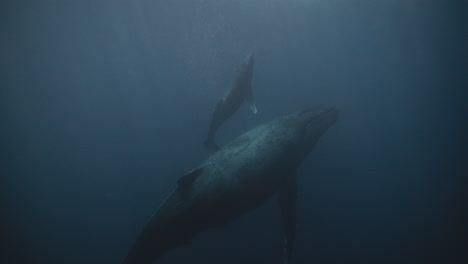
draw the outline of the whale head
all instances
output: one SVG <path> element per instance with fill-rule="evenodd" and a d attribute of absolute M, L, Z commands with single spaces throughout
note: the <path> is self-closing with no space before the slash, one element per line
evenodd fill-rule
<path fill-rule="evenodd" d="M 296 134 L 297 142 L 300 146 L 305 148 L 305 151 L 310 151 L 311 147 L 315 144 L 324 132 L 334 124 L 338 120 L 339 116 L 339 110 L 334 107 L 314 107 L 297 112 L 295 115 L 292 115 L 292 123 L 291 128 L 294 132 L 292 133 Z"/>

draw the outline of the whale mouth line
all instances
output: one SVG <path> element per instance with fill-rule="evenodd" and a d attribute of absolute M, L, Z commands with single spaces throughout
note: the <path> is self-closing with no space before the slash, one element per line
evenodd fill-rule
<path fill-rule="evenodd" d="M 322 118 L 332 115 L 338 115 L 339 113 L 339 109 L 335 107 L 332 107 L 328 109 L 324 111 L 325 112 L 321 114 L 320 118 Z"/>
<path fill-rule="evenodd" d="M 322 110 L 317 111 L 318 113 L 308 118 L 309 120 L 309 122 L 311 122 L 315 120 L 319 120 L 327 117 L 333 115 L 338 115 L 339 111 L 338 108 L 334 107 L 328 107 L 330 108 L 325 108 Z M 300 115 L 304 115 L 308 114 L 310 110 L 308 111 L 304 111 L 299 114 Z"/>
<path fill-rule="evenodd" d="M 320 123 L 325 125 L 328 126 L 332 124 L 337 120 L 339 116 L 339 112 L 338 108 L 334 107 L 328 107 L 330 108 L 325 108 L 321 110 L 314 115 L 310 117 L 308 117 L 305 123 L 305 126 L 308 127 L 314 126 Z"/>

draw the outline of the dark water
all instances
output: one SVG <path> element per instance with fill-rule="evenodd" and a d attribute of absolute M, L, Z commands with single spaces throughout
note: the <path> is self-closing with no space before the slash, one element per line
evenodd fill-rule
<path fill-rule="evenodd" d="M 224 144 L 241 133 L 281 114 L 316 105 L 332 105 L 341 108 L 341 119 L 321 139 L 300 170 L 298 229 L 295 256 L 296 263 L 465 263 L 461 255 L 467 248 L 466 218 L 467 206 L 463 199 L 468 174 L 467 133 L 467 56 L 468 38 L 466 8 L 462 1 L 400 0 L 328 0 L 148 1 L 3 1 L 0 10 L 1 166 L 1 263 L 120 263 L 148 218 L 174 186 L 177 179 L 208 156 L 202 145 L 214 105 L 234 76 L 235 69 L 249 50 L 256 49 L 254 86 L 259 114 L 253 117 L 245 105 L 219 132 L 218 143 Z M 280 263 L 282 239 L 278 207 L 274 199 L 263 207 L 227 226 L 197 236 L 191 245 L 174 250 L 157 263 Z"/>

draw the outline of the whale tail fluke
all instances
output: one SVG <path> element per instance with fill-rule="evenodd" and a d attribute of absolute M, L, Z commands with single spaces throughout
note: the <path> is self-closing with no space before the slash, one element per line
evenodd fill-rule
<path fill-rule="evenodd" d="M 219 150 L 221 148 L 212 140 L 214 139 L 208 139 L 204 141 L 204 145 L 207 149 L 215 151 L 215 152 Z"/>

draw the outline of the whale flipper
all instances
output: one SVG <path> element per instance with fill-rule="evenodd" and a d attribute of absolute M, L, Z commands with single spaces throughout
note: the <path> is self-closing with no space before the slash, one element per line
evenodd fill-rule
<path fill-rule="evenodd" d="M 296 225 L 296 206 L 297 199 L 296 192 L 297 188 L 296 184 L 297 178 L 296 173 L 290 178 L 287 180 L 280 191 L 279 198 L 281 212 L 284 240 L 283 264 L 287 264 L 291 262 L 294 244 Z"/>
<path fill-rule="evenodd" d="M 245 94 L 245 99 L 251 110 L 253 114 L 255 114 L 257 113 L 257 109 L 255 103 L 255 97 L 254 97 L 251 84 L 249 84 L 247 88 L 246 95 Z"/>
<path fill-rule="evenodd" d="M 257 109 L 255 103 L 250 103 L 249 106 L 251 110 L 253 113 L 253 114 L 257 114 Z"/>

